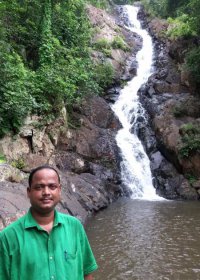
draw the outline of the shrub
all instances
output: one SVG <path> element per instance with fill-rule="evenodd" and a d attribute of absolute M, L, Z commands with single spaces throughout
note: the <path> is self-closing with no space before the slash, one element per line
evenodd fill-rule
<path fill-rule="evenodd" d="M 103 90 L 107 88 L 113 83 L 114 73 L 114 69 L 111 63 L 107 62 L 103 62 L 105 63 L 102 63 L 95 65 L 95 78 L 97 82 Z"/>
<path fill-rule="evenodd" d="M 188 157 L 194 153 L 195 152 L 200 152 L 200 126 L 196 124 L 189 123 L 184 125 L 183 125 L 180 130 L 180 132 L 182 135 L 182 143 L 179 149 L 180 156 L 183 157 Z"/>
<path fill-rule="evenodd" d="M 118 36 L 116 36 L 112 42 L 111 45 L 114 49 L 121 49 L 125 51 L 128 51 L 129 49 L 129 48 L 125 42 L 122 37 Z"/>
<path fill-rule="evenodd" d="M 186 65 L 187 69 L 191 72 L 192 75 L 195 80 L 195 82 L 199 84 L 200 82 L 200 47 L 196 47 L 187 53 L 186 58 Z"/>
<path fill-rule="evenodd" d="M 19 55 L 7 44 L 2 44 L 0 48 L 0 64 L 1 62 L 0 74 L 1 78 L 0 83 L 0 138 L 6 133 L 10 131 L 17 133 L 24 120 L 27 115 L 32 109 L 34 101 L 32 97 L 28 93 L 26 85 L 29 78 L 29 71 L 25 68 L 23 63 Z"/>
<path fill-rule="evenodd" d="M 18 159 L 11 162 L 11 166 L 12 166 L 19 169 L 23 169 L 25 167 L 25 163 L 23 159 L 24 158 L 18 158 Z"/>
<path fill-rule="evenodd" d="M 109 49 L 111 48 L 111 44 L 107 39 L 103 38 L 100 39 L 99 39 L 95 42 L 94 46 L 96 50 L 103 51 L 105 49 Z"/>
<path fill-rule="evenodd" d="M 109 7 L 109 1 L 105 0 L 100 0 L 102 1 L 96 0 L 88 0 L 89 3 L 90 1 L 90 3 L 98 8 L 104 9 L 108 9 Z"/>
<path fill-rule="evenodd" d="M 196 176 L 192 174 L 188 174 L 187 172 L 186 177 L 191 185 L 193 184 L 198 180 Z"/>
<path fill-rule="evenodd" d="M 173 115 L 177 118 L 181 117 L 187 114 L 187 112 L 185 108 L 184 109 L 183 105 L 178 105 L 174 107 L 173 110 Z"/>
<path fill-rule="evenodd" d="M 174 39 L 178 37 L 182 37 L 187 38 L 191 37 L 195 35 L 195 33 L 192 29 L 189 20 L 189 15 L 183 14 L 182 15 L 174 19 L 172 18 L 168 18 L 168 23 L 170 24 L 167 31 L 167 36 L 173 39 Z"/>
<path fill-rule="evenodd" d="M 1 164 L 6 162 L 6 157 L 2 154 L 0 154 L 0 162 Z"/>

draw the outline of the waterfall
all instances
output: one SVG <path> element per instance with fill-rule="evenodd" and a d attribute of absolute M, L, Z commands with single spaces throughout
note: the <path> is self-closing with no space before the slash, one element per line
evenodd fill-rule
<path fill-rule="evenodd" d="M 138 116 L 144 116 L 144 110 L 139 100 L 138 91 L 143 83 L 147 82 L 148 78 L 152 73 L 153 53 L 153 46 L 151 38 L 147 31 L 141 28 L 140 22 L 137 19 L 137 15 L 139 8 L 134 6 L 124 5 L 124 11 L 127 15 L 129 20 L 129 25 L 127 28 L 131 31 L 135 32 L 141 36 L 143 41 L 142 49 L 137 54 L 136 59 L 138 64 L 137 75 L 130 81 L 127 84 L 120 92 L 120 94 L 112 109 L 118 117 L 122 125 L 122 129 L 118 133 L 116 137 L 117 144 L 120 149 L 122 158 L 121 167 L 121 175 L 123 184 L 129 187 L 132 191 L 132 198 L 153 200 L 159 198 L 156 194 L 155 189 L 153 186 L 149 159 L 145 152 L 143 147 L 135 132 L 134 134 L 133 128 L 137 121 Z"/>

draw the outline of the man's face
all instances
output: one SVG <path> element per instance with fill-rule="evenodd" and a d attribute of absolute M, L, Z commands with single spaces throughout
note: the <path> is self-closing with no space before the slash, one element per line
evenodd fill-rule
<path fill-rule="evenodd" d="M 58 177 L 55 171 L 51 169 L 44 169 L 37 171 L 33 176 L 31 185 L 32 186 L 27 189 L 27 193 L 31 203 L 33 210 L 37 211 L 38 213 L 45 214 L 53 211 L 57 203 L 60 201 L 61 189 Z"/>

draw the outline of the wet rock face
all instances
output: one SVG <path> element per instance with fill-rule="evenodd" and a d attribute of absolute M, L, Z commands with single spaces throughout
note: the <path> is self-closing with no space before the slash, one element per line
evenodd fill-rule
<path fill-rule="evenodd" d="M 23 158 L 30 164 L 22 166 L 22 172 L 8 164 L 0 164 L 0 229 L 1 229 L 25 213 L 30 206 L 26 195 L 27 183 L 28 172 L 32 166 L 36 167 L 36 165 L 50 163 L 57 168 L 61 176 L 62 190 L 62 199 L 57 208 L 61 211 L 76 216 L 84 222 L 87 218 L 88 214 L 99 210 L 108 206 L 112 201 L 117 199 L 121 195 L 128 194 L 128 190 L 123 189 L 121 185 L 119 166 L 118 149 L 115 140 L 116 133 L 120 126 L 119 122 L 111 110 L 109 105 L 100 97 L 91 97 L 90 99 L 84 100 L 78 108 L 75 107 L 71 119 L 77 127 L 74 129 L 67 128 L 59 130 L 59 136 L 56 142 L 55 141 L 53 147 L 50 157 L 45 154 L 31 153 L 23 154 Z M 50 127 L 47 127 L 43 135 L 43 139 L 46 131 L 51 132 Z M 22 140 L 27 141 L 23 134 Z M 18 146 L 19 152 L 21 146 Z M 43 146 L 44 150 L 47 147 Z M 46 134 L 46 137 L 50 134 Z"/>
<path fill-rule="evenodd" d="M 151 161 L 151 167 L 154 178 L 154 184 L 159 194 L 169 199 L 182 199 L 195 200 L 199 199 L 199 187 L 195 188 L 193 184 L 188 180 L 188 176 L 194 178 L 198 181 L 200 174 L 200 157 L 198 152 L 190 155 L 188 158 L 181 156 L 180 149 L 183 145 L 182 130 L 183 126 L 189 124 L 198 125 L 199 121 L 200 97 L 192 95 L 191 85 L 189 80 L 183 80 L 183 73 L 180 71 L 177 63 L 183 62 L 184 58 L 183 54 L 188 45 L 188 42 L 182 42 L 172 43 L 168 41 L 160 36 L 161 31 L 166 29 L 165 23 L 158 24 L 159 19 L 148 22 L 143 9 L 139 15 L 143 23 L 152 35 L 155 47 L 155 60 L 154 64 L 155 72 L 149 79 L 146 85 L 141 88 L 139 94 L 141 102 L 147 111 L 149 123 L 141 122 L 138 126 L 138 134 L 143 143 Z"/>

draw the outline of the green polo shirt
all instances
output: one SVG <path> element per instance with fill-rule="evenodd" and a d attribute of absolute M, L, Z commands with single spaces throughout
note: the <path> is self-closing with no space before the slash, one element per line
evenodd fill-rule
<path fill-rule="evenodd" d="M 10 225 L 1 232 L 0 233 L 0 279 L 3 280 L 83 280 L 85 275 L 89 274 L 98 268 L 83 227 L 79 220 L 71 216 L 60 213 L 55 210 L 55 216 L 53 228 L 50 234 L 49 234 L 40 227 L 34 219 L 29 211 L 26 215 Z"/>

